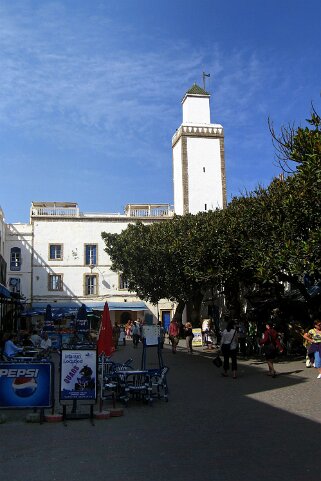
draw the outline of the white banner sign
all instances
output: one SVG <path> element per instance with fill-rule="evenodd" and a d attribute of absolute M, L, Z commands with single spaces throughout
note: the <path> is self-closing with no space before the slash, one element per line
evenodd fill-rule
<path fill-rule="evenodd" d="M 158 325 L 144 325 L 142 330 L 143 336 L 146 342 L 146 345 L 149 346 L 158 345 L 160 336 L 160 326 Z"/>

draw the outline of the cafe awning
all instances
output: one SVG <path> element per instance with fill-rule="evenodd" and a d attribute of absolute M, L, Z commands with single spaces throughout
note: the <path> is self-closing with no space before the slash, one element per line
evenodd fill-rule
<path fill-rule="evenodd" d="M 10 292 L 4 285 L 0 283 L 0 296 L 3 297 L 9 298 L 11 297 L 11 293 Z"/>
<path fill-rule="evenodd" d="M 116 302 L 108 301 L 109 310 L 112 311 L 148 311 L 149 309 L 145 303 L 141 301 L 133 302 Z M 90 309 L 99 311 L 103 311 L 105 303 L 92 303 L 88 302 L 87 304 L 86 302 L 87 310 Z"/>
<path fill-rule="evenodd" d="M 146 304 L 142 301 L 132 302 L 116 302 L 108 301 L 109 310 L 112 311 L 150 311 Z M 52 313 L 54 318 L 59 317 L 70 315 L 77 315 L 78 310 L 82 303 L 72 303 L 68 304 L 52 303 L 51 306 Z M 29 310 L 21 314 L 30 318 L 32 316 L 43 315 L 45 314 L 48 303 L 33 303 L 32 308 Z M 86 302 L 87 313 L 91 313 L 93 311 L 103 311 L 105 302 Z"/>

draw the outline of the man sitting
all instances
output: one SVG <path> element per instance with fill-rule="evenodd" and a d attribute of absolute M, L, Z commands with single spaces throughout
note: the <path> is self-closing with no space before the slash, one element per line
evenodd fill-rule
<path fill-rule="evenodd" d="M 18 353 L 23 351 L 23 349 L 22 347 L 18 347 L 14 342 L 14 335 L 12 334 L 10 334 L 7 339 L 5 343 L 3 352 L 4 356 L 8 358 L 12 358 L 16 356 Z"/>

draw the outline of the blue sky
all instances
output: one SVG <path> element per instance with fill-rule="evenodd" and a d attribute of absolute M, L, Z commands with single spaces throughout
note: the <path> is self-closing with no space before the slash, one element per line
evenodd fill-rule
<path fill-rule="evenodd" d="M 202 71 L 212 74 L 207 86 L 211 93 L 211 121 L 224 125 L 225 139 L 228 199 L 260 184 L 268 185 L 273 176 L 279 174 L 267 122 L 269 116 L 277 128 L 288 123 L 302 124 L 309 114 L 312 101 L 320 112 L 321 44 L 320 40 L 321 0 L 228 0 L 84 0 L 38 1 L 0 0 L 0 204 L 8 222 L 28 222 L 30 201 L 77 201 L 82 212 L 122 212 L 126 203 L 173 203 L 171 137 L 182 121 L 181 98 L 195 81 L 202 85 Z"/>

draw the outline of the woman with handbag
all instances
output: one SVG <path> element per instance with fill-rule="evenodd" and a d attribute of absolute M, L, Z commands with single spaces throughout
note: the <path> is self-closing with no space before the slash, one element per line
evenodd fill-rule
<path fill-rule="evenodd" d="M 237 332 L 232 321 L 230 321 L 227 325 L 225 330 L 223 331 L 221 340 L 220 345 L 222 354 L 224 358 L 223 364 L 223 368 L 224 372 L 221 374 L 225 377 L 229 376 L 228 375 L 229 365 L 229 360 L 231 357 L 233 379 L 236 379 L 237 375 L 236 376 L 237 370 L 237 359 L 238 337 Z"/>

